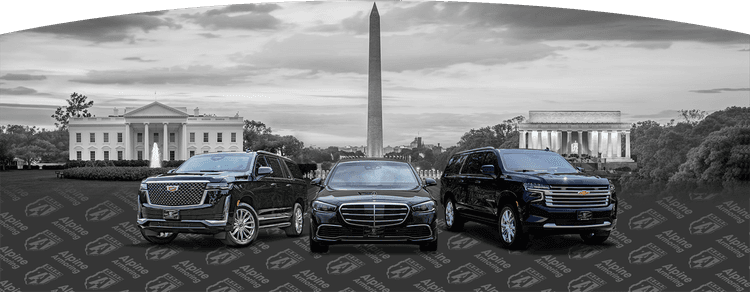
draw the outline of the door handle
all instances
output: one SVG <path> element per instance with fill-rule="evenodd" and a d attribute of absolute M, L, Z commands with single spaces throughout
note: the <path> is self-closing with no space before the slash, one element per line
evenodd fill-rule
<path fill-rule="evenodd" d="M 482 182 L 479 180 L 475 180 L 474 183 L 479 184 Z"/>
<path fill-rule="evenodd" d="M 286 187 L 288 187 L 292 186 L 292 184 L 286 184 Z"/>
<path fill-rule="evenodd" d="M 270 185 L 274 187 L 278 186 L 277 185 L 277 183 L 271 183 Z"/>

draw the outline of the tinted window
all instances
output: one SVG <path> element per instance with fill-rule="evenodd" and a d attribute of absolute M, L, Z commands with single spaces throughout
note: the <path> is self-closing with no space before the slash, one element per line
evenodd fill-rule
<path fill-rule="evenodd" d="M 269 166 L 264 156 L 259 156 L 256 160 L 254 168 L 256 174 L 260 167 L 265 167 Z"/>
<path fill-rule="evenodd" d="M 496 155 L 495 152 L 487 152 L 484 158 L 484 163 L 483 161 L 482 165 L 493 165 L 495 169 L 495 174 L 498 174 L 500 171 L 498 163 L 498 160 Z"/>
<path fill-rule="evenodd" d="M 578 171 L 559 154 L 539 151 L 538 153 L 511 153 L 502 155 L 502 161 L 505 168 L 512 171 L 535 172 L 560 173 L 575 173 Z"/>
<path fill-rule="evenodd" d="M 298 165 L 290 161 L 285 160 L 286 165 L 289 170 L 294 178 L 301 179 L 303 179 L 303 174 L 299 168 Z"/>
<path fill-rule="evenodd" d="M 466 164 L 461 171 L 462 174 L 481 174 L 481 166 L 484 161 L 485 152 L 475 153 L 470 154 L 465 164 Z"/>
<path fill-rule="evenodd" d="M 273 169 L 273 173 L 269 176 L 274 177 L 278 177 L 283 178 L 284 174 L 283 169 L 279 162 L 277 158 L 273 157 L 266 157 L 266 160 L 271 168 Z"/>
<path fill-rule="evenodd" d="M 453 175 L 457 174 L 460 170 L 463 163 L 466 157 L 466 155 L 456 155 L 451 158 L 451 159 L 446 167 L 445 171 L 447 175 Z"/>
<path fill-rule="evenodd" d="M 329 176 L 327 183 L 328 187 L 335 189 L 383 190 L 408 190 L 418 188 L 419 184 L 412 168 L 408 163 L 391 161 L 356 161 L 337 164 Z"/>
<path fill-rule="evenodd" d="M 225 155 L 218 154 L 214 155 L 205 155 L 192 157 L 183 163 L 175 172 L 202 172 L 225 171 L 234 171 L 243 172 L 248 170 L 251 156 L 247 155 Z"/>

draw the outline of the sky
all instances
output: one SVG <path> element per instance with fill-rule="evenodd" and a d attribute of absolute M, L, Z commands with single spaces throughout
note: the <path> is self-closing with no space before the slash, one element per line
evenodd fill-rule
<path fill-rule="evenodd" d="M 750 106 L 750 35 L 690 24 L 616 14 L 554 8 L 462 2 L 377 2 L 381 22 L 384 146 L 409 144 L 419 134 L 427 144 L 455 145 L 466 131 L 498 123 L 533 110 L 622 110 L 622 122 L 653 120 L 663 123 L 677 117 L 679 109 L 720 110 L 730 106 Z M 92 19 L 0 34 L 0 123 L 54 128 L 53 112 L 75 91 L 94 101 L 93 115 L 104 116 L 112 114 L 114 108 L 139 107 L 155 100 L 174 107 L 200 108 L 201 113 L 236 115 L 266 123 L 276 134 L 293 135 L 309 146 L 325 147 L 366 144 L 368 23 L 372 2 L 352 1 L 348 2 L 270 2 L 169 10 Z"/>

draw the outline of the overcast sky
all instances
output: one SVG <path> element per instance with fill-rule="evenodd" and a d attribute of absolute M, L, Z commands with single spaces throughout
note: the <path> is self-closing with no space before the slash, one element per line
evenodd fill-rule
<path fill-rule="evenodd" d="M 518 115 L 528 116 L 528 110 L 621 110 L 624 123 L 650 119 L 663 122 L 676 117 L 679 109 L 721 110 L 729 106 L 750 106 L 750 35 L 688 24 L 606 13 L 497 4 L 420 2 L 382 2 L 377 4 L 380 11 L 383 81 L 384 145 L 406 145 L 418 134 L 429 144 L 454 145 L 468 129 L 493 125 Z M 263 121 L 277 133 L 294 135 L 307 145 L 324 146 L 365 145 L 366 133 L 368 22 L 372 2 L 284 2 L 208 7 L 119 16 L 67 23 L 0 35 L 0 114 L 3 124 L 23 124 L 53 128 L 52 112 L 73 92 L 83 93 L 96 103 L 92 112 L 99 117 L 111 114 L 113 108 L 142 106 L 156 100 L 175 107 L 201 108 L 201 112 L 222 115 L 239 114 L 246 119 Z"/>

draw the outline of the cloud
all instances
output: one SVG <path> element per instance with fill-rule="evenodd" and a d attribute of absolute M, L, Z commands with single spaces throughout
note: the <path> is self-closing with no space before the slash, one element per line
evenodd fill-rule
<path fill-rule="evenodd" d="M 671 47 L 672 43 L 670 42 L 639 42 L 631 44 L 630 44 L 625 47 L 640 48 L 642 48 L 651 50 L 660 49 L 667 49 Z"/>
<path fill-rule="evenodd" d="M 180 84 L 203 85 L 211 85 L 216 86 L 249 82 L 248 78 L 252 76 L 260 73 L 257 68 L 250 66 L 239 66 L 223 68 L 218 68 L 211 66 L 194 66 L 182 67 L 177 66 L 171 67 L 152 68 L 141 70 L 111 70 L 99 71 L 97 70 L 88 72 L 85 77 L 69 80 L 73 82 L 91 84 L 122 84 L 126 85 L 137 84 Z"/>
<path fill-rule="evenodd" d="M 5 95 L 50 95 L 45 93 L 41 93 L 34 89 L 21 86 L 17 86 L 19 87 L 11 88 L 0 88 L 0 94 Z"/>
<path fill-rule="evenodd" d="M 750 88 L 718 88 L 714 89 L 710 89 L 696 90 L 691 90 L 688 92 L 701 93 L 707 93 L 712 94 L 726 92 L 748 91 L 750 91 Z"/>
<path fill-rule="evenodd" d="M 143 59 L 140 57 L 128 57 L 121 59 L 124 60 L 129 61 L 146 62 L 154 62 L 157 60 L 153 60 Z"/>
<path fill-rule="evenodd" d="M 217 38 L 221 37 L 221 35 L 210 33 L 199 33 L 201 34 L 197 34 L 206 38 Z"/>
<path fill-rule="evenodd" d="M 663 110 L 659 112 L 651 114 L 647 114 L 631 115 L 631 118 L 640 119 L 659 119 L 676 118 L 680 115 L 679 114 L 677 110 Z M 628 114 L 623 114 L 626 115 Z"/>
<path fill-rule="evenodd" d="M 58 107 L 59 106 L 52 105 L 32 104 L 18 104 L 0 103 L 0 107 L 11 108 L 16 108 L 37 109 L 57 109 Z"/>
<path fill-rule="evenodd" d="M 278 28 L 282 21 L 268 13 L 281 8 L 281 6 L 274 4 L 238 4 L 236 5 L 231 5 L 218 9 L 213 9 L 202 13 L 188 14 L 183 14 L 182 17 L 189 19 L 205 28 L 216 30 L 221 29 L 264 30 Z"/>
<path fill-rule="evenodd" d="M 741 49 L 737 51 L 750 51 L 750 48 L 746 49 Z"/>
<path fill-rule="evenodd" d="M 47 79 L 47 77 L 43 75 L 18 74 L 8 73 L 8 74 L 1 76 L 0 79 L 5 80 L 21 81 L 38 80 L 43 80 Z"/>
<path fill-rule="evenodd" d="M 155 16 L 141 13 L 137 14 L 107 17 L 71 22 L 32 29 L 27 32 L 50 34 L 64 38 L 70 38 L 91 41 L 98 43 L 123 41 L 125 40 L 134 41 L 136 33 L 140 31 L 147 32 L 163 27 L 174 28 L 182 27 L 170 19 L 166 20 Z"/>

